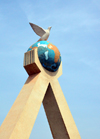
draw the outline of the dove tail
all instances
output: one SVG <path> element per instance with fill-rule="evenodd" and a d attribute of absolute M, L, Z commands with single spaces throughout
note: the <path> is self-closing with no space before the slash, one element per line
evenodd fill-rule
<path fill-rule="evenodd" d="M 40 38 L 37 42 L 42 41 L 46 41 L 48 39 L 44 39 L 44 40 Z"/>
<path fill-rule="evenodd" d="M 41 37 L 37 42 L 42 41 Z"/>
<path fill-rule="evenodd" d="M 45 41 L 49 38 L 48 37 L 46 39 L 40 38 L 37 42 L 41 41 Z"/>

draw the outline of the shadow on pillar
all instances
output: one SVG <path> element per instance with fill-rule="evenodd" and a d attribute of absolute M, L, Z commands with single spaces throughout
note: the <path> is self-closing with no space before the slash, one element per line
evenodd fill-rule
<path fill-rule="evenodd" d="M 55 98 L 50 84 L 49 85 L 46 92 L 43 102 L 43 104 L 45 111 L 49 124 L 52 134 L 53 138 L 56 139 L 70 139 L 68 134 L 67 131 L 66 126 L 65 128 L 64 122 L 63 120 L 59 109 Z"/>

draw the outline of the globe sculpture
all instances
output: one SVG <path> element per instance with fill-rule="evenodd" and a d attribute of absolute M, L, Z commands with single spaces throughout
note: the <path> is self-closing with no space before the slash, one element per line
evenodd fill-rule
<path fill-rule="evenodd" d="M 38 42 L 37 42 L 31 46 L 29 46 L 31 47 L 27 50 L 30 51 L 36 48 L 38 49 L 37 52 L 38 50 L 38 55 L 40 62 L 44 68 L 48 70 L 49 71 L 53 72 L 57 71 L 60 65 L 61 61 L 61 56 L 59 51 L 57 47 L 51 43 L 47 41 L 40 41 Z"/>

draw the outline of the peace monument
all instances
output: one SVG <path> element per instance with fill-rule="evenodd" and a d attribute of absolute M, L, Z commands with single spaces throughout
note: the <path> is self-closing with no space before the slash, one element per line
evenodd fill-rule
<path fill-rule="evenodd" d="M 81 139 L 77 128 L 66 101 L 60 86 L 58 79 L 62 74 L 62 68 L 61 55 L 57 47 L 50 42 L 47 41 L 48 38 L 50 34 L 50 31 L 51 27 L 50 27 L 46 30 L 32 23 L 30 23 L 31 26 L 35 33 L 40 36 L 40 39 L 35 43 L 29 47 L 27 51 L 24 55 L 24 65 L 23 65 L 26 71 L 29 76 L 14 103 L 2 124 L 0 128 L 0 139 L 29 139 L 32 130 L 41 105 L 43 103 L 44 108 L 48 121 L 51 131 L 53 138 L 54 139 Z"/>

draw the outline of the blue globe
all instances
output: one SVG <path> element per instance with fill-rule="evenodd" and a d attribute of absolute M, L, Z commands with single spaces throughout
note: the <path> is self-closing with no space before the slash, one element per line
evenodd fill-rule
<path fill-rule="evenodd" d="M 48 70 L 49 71 L 53 72 L 57 71 L 60 65 L 61 61 L 61 56 L 59 51 L 57 47 L 51 43 L 47 41 L 40 41 L 38 42 L 37 42 L 31 46 L 30 47 L 28 50 L 29 51 L 34 50 L 32 49 L 38 48 L 38 55 L 40 62 L 44 68 Z"/>

